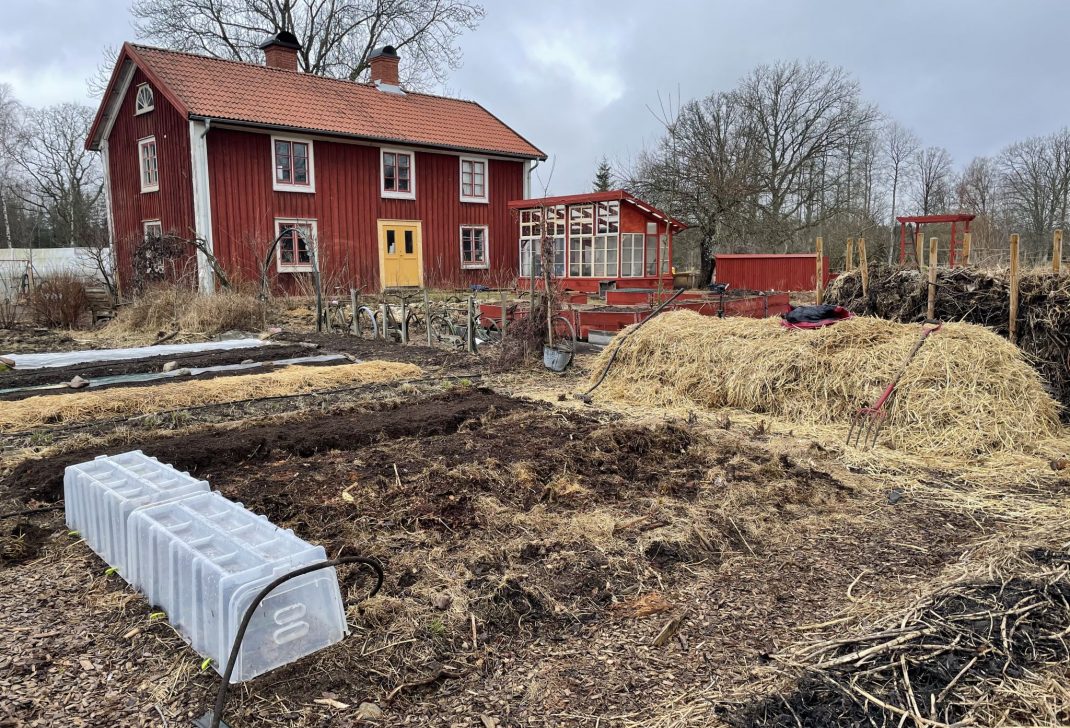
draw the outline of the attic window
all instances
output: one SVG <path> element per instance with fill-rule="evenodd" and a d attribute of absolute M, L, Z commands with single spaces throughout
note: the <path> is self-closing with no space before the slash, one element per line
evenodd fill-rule
<path fill-rule="evenodd" d="M 146 83 L 138 85 L 135 103 L 135 115 L 146 113 L 154 109 L 154 95 L 151 86 Z"/>

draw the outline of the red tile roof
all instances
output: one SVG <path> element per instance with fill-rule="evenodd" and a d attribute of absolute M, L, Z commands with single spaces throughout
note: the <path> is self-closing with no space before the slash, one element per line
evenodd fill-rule
<path fill-rule="evenodd" d="M 352 82 L 247 63 L 220 59 L 126 43 L 119 61 L 126 55 L 141 68 L 182 111 L 191 116 L 248 123 L 256 125 L 358 137 L 373 140 L 545 159 L 545 154 L 476 102 L 416 93 L 399 94 L 382 91 L 371 84 Z M 92 142 L 97 128 L 89 134 Z"/>

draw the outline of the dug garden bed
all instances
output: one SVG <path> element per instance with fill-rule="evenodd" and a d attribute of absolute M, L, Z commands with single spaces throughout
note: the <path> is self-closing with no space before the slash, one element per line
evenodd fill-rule
<path fill-rule="evenodd" d="M 919 580 L 933 578 L 987 527 L 982 517 L 970 518 L 906 497 L 892 504 L 881 489 L 822 456 L 778 449 L 743 429 L 710 431 L 683 420 L 637 420 L 594 410 L 564 410 L 466 386 L 435 396 L 165 438 L 143 443 L 142 450 L 209 480 L 217 490 L 328 550 L 329 555 L 364 554 L 381 560 L 388 575 L 382 594 L 362 602 L 369 586 L 360 571 L 339 571 L 353 634 L 340 644 L 259 678 L 231 696 L 226 718 L 233 727 L 283 721 L 292 725 L 359 725 L 355 705 L 370 701 L 383 710 L 382 725 L 608 725 L 610 716 L 626 716 L 636 726 L 658 726 L 664 704 L 714 684 L 726 690 L 747 685 L 751 669 L 797 638 L 799 625 L 833 619 L 858 596 L 884 598 Z M 0 565 L 0 606 L 28 628 L 0 668 L 15 721 L 153 722 L 157 710 L 172 722 L 201 714 L 218 680 L 118 577 L 101 577 L 106 566 L 63 531 L 61 511 L 37 517 L 33 561 L 17 555 Z M 63 466 L 102 452 L 89 448 L 22 465 L 3 482 L 6 496 L 55 500 Z M 108 685 L 96 702 L 41 700 L 39 696 L 98 689 L 105 673 Z M 54 629 L 59 622 L 81 625 L 72 631 Z"/>

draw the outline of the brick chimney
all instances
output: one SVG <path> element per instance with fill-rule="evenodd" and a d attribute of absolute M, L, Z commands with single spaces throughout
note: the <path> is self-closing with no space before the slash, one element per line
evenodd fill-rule
<path fill-rule="evenodd" d="M 259 46 L 265 52 L 265 65 L 272 68 L 294 71 L 298 71 L 298 53 L 302 48 L 293 32 L 283 31 Z"/>
<path fill-rule="evenodd" d="M 371 81 L 377 85 L 385 85 L 399 88 L 399 58 L 396 50 L 393 46 L 387 45 L 372 52 L 369 58 Z"/>

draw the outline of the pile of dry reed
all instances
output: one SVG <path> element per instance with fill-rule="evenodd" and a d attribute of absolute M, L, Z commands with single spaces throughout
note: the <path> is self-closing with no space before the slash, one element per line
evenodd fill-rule
<path fill-rule="evenodd" d="M 13 402 L 5 402 L 0 409 L 0 434 L 29 430 L 47 425 L 90 422 L 114 417 L 143 415 L 186 407 L 301 393 L 365 383 L 384 382 L 415 378 L 422 374 L 420 367 L 410 364 L 381 361 L 369 361 L 356 364 L 320 367 L 293 366 L 268 373 L 166 383 L 149 386 L 109 389 L 68 394 L 36 396 Z"/>
<path fill-rule="evenodd" d="M 187 332 L 213 334 L 231 330 L 258 331 L 263 328 L 267 311 L 264 304 L 251 293 L 224 289 L 208 296 L 182 285 L 159 285 L 143 291 L 128 305 L 122 307 L 116 320 L 111 325 L 115 330 L 146 333 L 179 330 Z"/>
<path fill-rule="evenodd" d="M 1020 278 L 1017 343 L 1041 373 L 1057 399 L 1070 408 L 1070 300 L 1070 275 L 1054 275 L 1048 270 L 1025 271 Z M 855 312 L 902 322 L 919 321 L 924 318 L 927 307 L 927 283 L 917 269 L 886 265 L 871 266 L 868 297 L 862 296 L 860 272 L 854 271 L 840 275 L 830 286 L 825 299 L 830 303 L 841 305 Z M 959 268 L 937 270 L 936 317 L 945 321 L 960 321 L 987 326 L 1002 336 L 1006 336 L 1009 328 L 1009 278 L 1007 269 Z"/>
<path fill-rule="evenodd" d="M 682 310 L 657 317 L 630 336 L 620 337 L 603 352 L 591 376 L 596 381 L 616 347 L 621 350 L 598 394 L 632 403 L 681 407 L 736 408 L 801 423 L 848 425 L 858 408 L 872 404 L 902 366 L 903 359 L 918 337 L 919 327 L 860 316 L 822 329 L 807 331 L 784 328 L 778 319 L 712 318 Z M 1045 391 L 1039 376 L 1026 362 L 1018 349 L 984 328 L 967 324 L 950 324 L 929 337 L 905 373 L 891 403 L 881 442 L 913 453 L 969 456 L 1007 450 L 1026 450 L 1033 442 L 1060 434 L 1059 406 Z"/>

